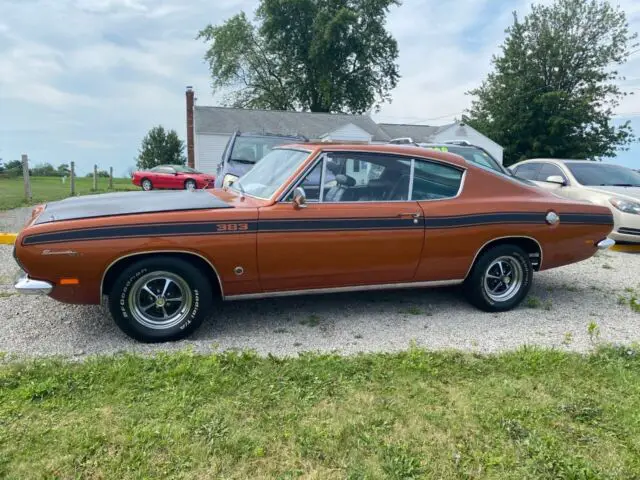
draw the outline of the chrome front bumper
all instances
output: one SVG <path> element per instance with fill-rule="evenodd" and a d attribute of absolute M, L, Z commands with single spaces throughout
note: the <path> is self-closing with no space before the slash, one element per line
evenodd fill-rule
<path fill-rule="evenodd" d="M 597 243 L 597 248 L 601 250 L 605 250 L 615 245 L 615 241 L 609 238 L 607 238 Z"/>
<path fill-rule="evenodd" d="M 51 291 L 53 287 L 51 283 L 44 281 L 30 279 L 27 274 L 23 272 L 19 277 L 14 287 L 18 293 L 26 295 L 48 295 Z"/>

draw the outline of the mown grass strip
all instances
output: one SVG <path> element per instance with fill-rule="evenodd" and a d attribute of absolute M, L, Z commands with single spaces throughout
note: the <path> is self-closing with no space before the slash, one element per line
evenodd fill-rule
<path fill-rule="evenodd" d="M 68 178 L 65 184 L 59 177 L 31 177 L 32 202 L 25 202 L 23 179 L 19 178 L 0 178 L 0 210 L 5 210 L 52 201 L 64 199 L 70 196 L 70 186 Z M 108 178 L 98 178 L 98 191 L 93 191 L 93 178 L 79 177 L 76 181 L 76 195 L 83 195 L 113 191 L 141 190 L 133 184 L 129 178 L 113 178 L 113 190 L 108 190 Z"/>
<path fill-rule="evenodd" d="M 58 360 L 38 360 L 0 365 L 0 478 L 239 478 L 403 479 L 414 478 L 539 478 L 612 479 L 635 478 L 640 470 L 640 352 L 631 348 L 607 348 L 589 356 L 534 349 L 486 357 L 454 353 L 432 353 L 413 348 L 404 353 L 363 355 L 354 357 L 306 354 L 293 359 L 261 358 L 247 352 L 202 356 L 185 352 L 143 358 L 130 355 L 91 358 L 81 363 Z"/>

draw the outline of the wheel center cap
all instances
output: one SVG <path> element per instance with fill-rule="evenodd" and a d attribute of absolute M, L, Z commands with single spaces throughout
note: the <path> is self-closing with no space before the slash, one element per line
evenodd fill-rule
<path fill-rule="evenodd" d="M 511 281 L 511 278 L 508 276 L 504 276 L 502 280 L 506 285 L 509 285 Z"/>
<path fill-rule="evenodd" d="M 166 301 L 164 297 L 158 297 L 155 302 L 157 307 L 164 307 L 166 303 Z"/>

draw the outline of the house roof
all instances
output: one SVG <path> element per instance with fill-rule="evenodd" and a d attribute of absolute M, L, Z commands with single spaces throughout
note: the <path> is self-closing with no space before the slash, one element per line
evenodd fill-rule
<path fill-rule="evenodd" d="M 416 125 L 404 124 L 394 124 L 380 123 L 379 125 L 391 139 L 398 138 L 410 137 L 416 142 L 426 142 L 432 139 L 436 134 L 449 128 L 456 124 L 450 124 L 439 126 Z"/>
<path fill-rule="evenodd" d="M 287 135 L 302 135 L 310 139 L 317 139 L 350 123 L 355 125 L 371 135 L 373 141 L 387 142 L 392 138 L 369 117 L 362 115 L 336 114 L 286 111 L 243 109 L 220 107 L 194 106 L 194 113 L 195 133 L 200 134 L 231 134 L 237 130 L 249 132 L 262 132 Z"/>

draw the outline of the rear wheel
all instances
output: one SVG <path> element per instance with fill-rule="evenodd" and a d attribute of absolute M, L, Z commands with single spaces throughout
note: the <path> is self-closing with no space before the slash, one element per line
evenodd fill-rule
<path fill-rule="evenodd" d="M 165 256 L 160 256 L 142 260 L 125 269 L 116 280 L 109 295 L 109 307 L 115 322 L 124 333 L 137 340 L 144 342 L 160 342 L 177 340 L 188 336 L 200 326 L 206 316 L 211 305 L 211 286 L 206 276 L 200 270 L 184 260 Z"/>
<path fill-rule="evenodd" d="M 483 252 L 475 263 L 469 276 L 465 282 L 464 289 L 469 302 L 483 310 L 492 312 L 505 311 L 512 309 L 519 305 L 526 296 L 530 289 L 532 283 L 533 269 L 527 253 L 519 247 L 514 245 L 500 245 Z"/>
<path fill-rule="evenodd" d="M 196 188 L 196 183 L 194 180 L 190 179 L 188 180 L 186 180 L 184 185 L 186 190 L 195 190 Z"/>
<path fill-rule="evenodd" d="M 141 185 L 143 190 L 145 191 L 149 191 L 153 189 L 153 185 L 151 181 L 151 180 L 145 178 L 145 179 L 142 180 Z"/>

